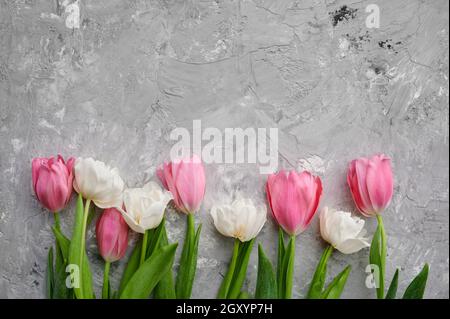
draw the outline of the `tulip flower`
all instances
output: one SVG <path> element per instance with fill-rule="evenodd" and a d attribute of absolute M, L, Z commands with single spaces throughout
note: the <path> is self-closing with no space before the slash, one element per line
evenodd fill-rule
<path fill-rule="evenodd" d="M 344 254 L 351 254 L 370 246 L 366 238 L 364 237 L 366 233 L 364 226 L 365 222 L 360 218 L 351 216 L 351 213 L 347 212 L 332 210 L 330 210 L 326 207 L 322 209 L 320 216 L 320 230 L 322 238 L 335 248 Z"/>
<path fill-rule="evenodd" d="M 266 192 L 269 204 L 271 208 L 272 214 L 277 223 L 283 228 L 285 232 L 292 236 L 297 235 L 304 231 L 309 225 L 317 210 L 322 190 L 322 186 L 320 178 L 314 176 L 307 172 L 298 173 L 294 171 L 287 172 L 281 171 L 276 174 L 271 174 L 268 178 L 266 186 Z"/>
<path fill-rule="evenodd" d="M 76 192 L 82 194 L 83 198 L 93 202 L 97 207 L 101 208 L 122 207 L 124 183 L 118 172 L 117 168 L 111 168 L 104 163 L 90 158 L 77 158 L 74 168 L 75 174 L 74 189 L 75 187 Z"/>
<path fill-rule="evenodd" d="M 153 182 L 149 182 L 141 188 L 132 188 L 124 190 L 124 205 L 125 209 L 121 210 L 126 222 L 133 231 L 144 234 L 146 230 L 153 229 L 158 226 L 163 218 L 165 209 L 172 197 L 171 193 L 166 191 L 162 190 L 160 186 Z"/>
<path fill-rule="evenodd" d="M 73 172 L 74 158 L 69 158 L 66 164 L 62 157 L 59 154 L 56 159 L 54 157 L 44 158 L 34 158 L 32 161 L 32 176 L 33 188 L 37 198 L 43 206 L 52 212 L 57 213 L 66 207 L 70 199 L 72 192 Z"/>
<path fill-rule="evenodd" d="M 69 158 L 66 163 L 59 154 L 56 158 L 52 157 L 46 158 L 34 158 L 32 161 L 32 180 L 33 188 L 37 198 L 44 207 L 53 212 L 55 223 L 52 229 L 55 235 L 61 235 L 59 212 L 66 207 L 71 197 L 73 188 L 72 185 L 74 176 L 73 173 L 74 158 Z M 66 298 L 69 294 L 69 289 L 63 284 L 59 288 L 54 287 L 61 282 L 54 279 L 53 247 L 49 249 L 47 274 L 48 278 L 47 285 L 47 294 L 49 298 Z M 56 239 L 55 251 L 56 249 L 56 267 L 64 262 L 61 261 L 62 252 L 61 246 Z"/>
<path fill-rule="evenodd" d="M 105 209 L 101 216 L 98 220 L 96 226 L 96 233 L 97 243 L 100 254 L 104 260 L 105 264 L 102 295 L 103 299 L 108 299 L 110 295 L 109 280 L 109 272 L 111 263 L 121 259 L 125 254 L 128 244 L 128 226 L 121 214 L 117 209 L 113 208 Z"/>
<path fill-rule="evenodd" d="M 126 222 L 133 231 L 144 234 L 143 239 L 141 252 L 140 265 L 144 262 L 146 255 L 146 247 L 148 239 L 148 234 L 147 230 L 156 228 L 161 222 L 163 218 L 166 206 L 172 198 L 171 193 L 166 191 L 162 190 L 160 186 L 153 182 L 149 182 L 141 188 L 136 188 L 126 189 L 124 192 L 124 205 L 125 209 L 120 209 Z"/>
<path fill-rule="evenodd" d="M 321 258 L 316 268 L 307 296 L 308 299 L 338 299 L 344 288 L 351 269 L 350 264 L 346 267 L 334 278 L 326 288 L 324 288 L 328 260 L 335 248 L 345 254 L 349 254 L 354 253 L 364 248 L 369 246 L 369 244 L 364 236 L 366 232 L 364 228 L 364 221 L 357 217 L 352 217 L 350 213 L 341 211 L 330 210 L 326 207 L 322 209 L 320 216 L 320 231 L 323 239 L 330 244 L 325 248 Z"/>
<path fill-rule="evenodd" d="M 268 178 L 266 185 L 266 192 L 268 201 L 274 218 L 280 227 L 279 236 L 277 275 L 279 298 L 290 298 L 292 290 L 293 267 L 295 251 L 295 236 L 304 231 L 309 225 L 317 210 L 322 192 L 322 186 L 320 178 L 314 176 L 307 172 L 298 173 L 294 171 L 281 171 L 276 174 L 271 174 Z M 285 245 L 282 229 L 291 236 L 287 248 Z"/>
<path fill-rule="evenodd" d="M 201 229 L 201 224 L 196 231 L 195 228 L 193 214 L 199 210 L 205 191 L 205 173 L 202 161 L 198 156 L 195 155 L 191 158 L 187 158 L 163 164 L 157 171 L 157 175 L 166 189 L 172 193 L 175 206 L 179 210 L 187 215 L 187 228 L 180 265 L 175 287 L 176 287 L 177 298 L 190 298 L 191 294 L 197 261 L 198 242 Z"/>
<path fill-rule="evenodd" d="M 181 211 L 187 214 L 191 214 L 198 211 L 204 196 L 205 190 L 205 174 L 203 164 L 201 160 L 198 156 L 194 155 L 193 157 L 174 161 L 173 162 L 165 163 L 157 170 L 157 174 L 163 185 L 166 189 L 172 193 L 176 207 Z"/>
<path fill-rule="evenodd" d="M 355 203 L 359 211 L 366 217 L 371 217 L 380 214 L 390 203 L 393 193 L 393 179 L 391 165 L 391 160 L 383 154 L 379 155 L 375 155 L 370 158 L 360 158 L 352 161 L 349 166 L 347 177 L 347 181 L 349 186 Z"/>
<path fill-rule="evenodd" d="M 376 216 L 378 221 L 378 226 L 372 241 L 372 246 L 380 247 L 371 251 L 377 250 L 378 257 L 374 258 L 375 254 L 371 254 L 371 264 L 378 264 L 379 270 L 379 284 L 377 290 L 377 298 L 384 298 L 384 282 L 386 249 L 386 236 L 382 219 L 380 214 L 390 203 L 393 193 L 393 179 L 390 159 L 385 154 L 375 155 L 370 158 L 361 158 L 351 161 L 348 171 L 347 180 L 349 186 L 355 203 L 358 209 L 364 216 L 369 217 Z"/>
<path fill-rule="evenodd" d="M 241 291 L 247 269 L 249 257 L 253 246 L 254 239 L 262 228 L 266 221 L 267 208 L 263 205 L 255 206 L 251 199 L 240 199 L 235 201 L 230 205 L 216 205 L 212 207 L 210 213 L 213 219 L 215 226 L 220 233 L 226 236 L 235 238 L 234 248 L 228 271 L 223 281 L 218 294 L 218 298 L 229 298 L 233 299 L 238 297 Z"/>
<path fill-rule="evenodd" d="M 69 255 L 69 263 L 78 266 L 80 278 L 86 279 L 81 281 L 79 287 L 74 288 L 75 295 L 78 299 L 93 298 L 93 292 L 89 267 L 85 267 L 85 252 L 86 230 L 91 200 L 98 208 L 115 208 L 122 207 L 124 183 L 120 176 L 116 168 L 111 168 L 104 163 L 90 158 L 77 158 L 74 167 L 74 173 L 75 177 L 73 185 L 75 190 L 78 194 L 74 226 L 71 243 Z M 83 198 L 87 200 L 83 204 Z"/>
<path fill-rule="evenodd" d="M 235 201 L 230 205 L 216 205 L 212 207 L 210 213 L 213 219 L 215 227 L 222 235 L 235 238 L 243 242 L 245 242 L 255 238 L 262 228 L 266 221 L 267 208 L 262 205 L 256 207 L 251 199 L 240 199 Z"/>

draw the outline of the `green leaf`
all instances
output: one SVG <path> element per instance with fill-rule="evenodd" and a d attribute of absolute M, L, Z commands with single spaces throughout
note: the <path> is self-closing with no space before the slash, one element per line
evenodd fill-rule
<path fill-rule="evenodd" d="M 79 299 L 89 299 L 93 297 L 92 282 L 92 276 L 86 254 L 85 249 L 85 237 L 87 219 L 88 215 L 83 206 L 83 199 L 79 193 L 76 207 L 74 227 L 69 249 L 68 264 L 78 266 L 79 271 L 78 273 L 80 277 L 78 288 L 74 288 L 75 296 Z M 88 206 L 89 201 L 87 203 Z"/>
<path fill-rule="evenodd" d="M 160 243 L 162 238 L 163 229 L 165 229 L 164 226 L 165 222 L 164 217 L 161 222 L 158 226 L 151 234 L 149 237 L 149 241 L 147 246 L 146 259 L 150 257 L 155 250 L 156 248 L 160 247 Z"/>
<path fill-rule="evenodd" d="M 239 253 L 240 243 L 239 239 L 235 239 L 234 242 L 232 257 L 226 274 L 219 289 L 219 291 L 217 297 L 219 299 L 224 299 L 227 297 L 231 283 L 232 279 L 233 279 L 237 261 Z"/>
<path fill-rule="evenodd" d="M 131 255 L 130 256 L 127 264 L 122 275 L 122 277 L 119 290 L 119 295 L 121 294 L 131 278 L 137 270 L 139 267 L 141 251 L 142 244 L 142 240 L 139 240 L 136 244 Z"/>
<path fill-rule="evenodd" d="M 382 220 L 381 215 L 377 215 L 378 225 L 373 237 L 371 245 L 370 250 L 369 260 L 370 264 L 378 266 L 378 271 L 375 271 L 374 278 L 377 283 L 377 299 L 384 299 L 384 278 L 385 270 L 386 248 L 386 241 L 384 228 Z"/>
<path fill-rule="evenodd" d="M 182 299 L 189 299 L 191 295 L 194 280 L 196 271 L 198 246 L 201 229 L 201 224 L 195 233 L 194 217 L 193 214 L 187 214 L 187 230 L 182 252 L 175 286 L 177 298 Z"/>
<path fill-rule="evenodd" d="M 295 236 L 291 236 L 283 258 L 284 281 L 284 290 L 282 298 L 286 299 L 290 299 L 292 294 L 293 280 L 293 275 L 295 256 Z"/>
<path fill-rule="evenodd" d="M 329 244 L 326 249 L 325 249 L 317 266 L 307 295 L 307 299 L 320 299 L 322 295 L 323 289 L 325 284 L 327 268 L 327 262 L 334 248 Z"/>
<path fill-rule="evenodd" d="M 429 265 L 425 264 L 423 268 L 419 274 L 415 277 L 406 289 L 404 295 L 403 294 L 403 299 L 423 299 L 423 296 L 425 291 L 428 275 L 429 269 Z"/>
<path fill-rule="evenodd" d="M 285 289 L 284 287 L 285 281 L 284 277 L 285 273 L 283 269 L 283 261 L 286 248 L 285 249 L 284 236 L 283 231 L 281 227 L 279 227 L 278 238 L 278 248 L 277 253 L 278 251 L 277 266 L 277 272 L 278 294 L 278 298 L 283 298 L 284 293 Z"/>
<path fill-rule="evenodd" d="M 53 226 L 52 225 L 52 230 L 55 236 L 57 243 L 58 244 L 63 257 L 65 263 L 67 263 L 69 254 L 70 242 L 70 241 L 61 231 L 61 230 Z"/>
<path fill-rule="evenodd" d="M 61 231 L 60 228 L 53 226 L 52 229 L 56 239 L 56 248 L 57 252 L 55 270 L 54 299 L 70 299 L 73 293 L 72 289 L 67 287 L 66 283 L 66 279 L 68 275 L 66 271 L 66 267 L 68 263 L 68 257 L 69 253 L 70 241 Z"/>
<path fill-rule="evenodd" d="M 176 243 L 174 244 L 168 245 L 155 251 L 153 255 L 145 261 L 131 278 L 121 294 L 120 295 L 120 299 L 144 299 L 149 297 L 154 288 L 164 275 L 172 266 L 177 245 Z"/>
<path fill-rule="evenodd" d="M 54 283 L 53 260 L 53 247 L 50 247 L 48 252 L 47 269 L 46 281 L 47 287 L 47 298 L 49 299 L 53 299 L 53 287 Z"/>
<path fill-rule="evenodd" d="M 173 278 L 173 271 L 171 267 L 165 274 L 155 288 L 154 293 L 154 299 L 175 299 L 176 297 L 175 288 Z M 162 225 L 162 234 L 160 242 L 160 247 L 168 245 L 169 243 L 167 236 L 165 225 Z"/>
<path fill-rule="evenodd" d="M 254 241 L 254 238 L 249 241 L 240 244 L 240 249 L 233 278 L 230 287 L 227 298 L 231 299 L 235 299 L 239 297 L 240 292 L 245 279 L 249 260 L 253 245 Z"/>
<path fill-rule="evenodd" d="M 66 285 L 66 276 L 67 278 L 66 267 L 67 263 L 63 255 L 61 248 L 57 240 L 56 245 L 56 250 L 55 265 L 54 278 L 53 295 L 53 299 L 68 299 L 70 294 L 70 289 Z"/>
<path fill-rule="evenodd" d="M 255 292 L 255 298 L 260 299 L 270 299 L 277 298 L 278 294 L 277 289 L 277 284 L 274 270 L 271 263 L 264 253 L 261 243 L 258 247 L 258 265 L 257 280 Z"/>
<path fill-rule="evenodd" d="M 243 291 L 241 292 L 240 293 L 238 297 L 238 299 L 249 299 L 249 294 L 247 292 Z"/>
<path fill-rule="evenodd" d="M 398 285 L 399 269 L 397 269 L 393 277 L 390 285 L 385 297 L 385 299 L 395 299 L 397 291 Z"/>
<path fill-rule="evenodd" d="M 328 286 L 324 292 L 322 296 L 322 299 L 339 299 L 342 292 L 345 286 L 346 282 L 351 270 L 351 266 L 347 266 L 342 272 L 338 274 Z"/>

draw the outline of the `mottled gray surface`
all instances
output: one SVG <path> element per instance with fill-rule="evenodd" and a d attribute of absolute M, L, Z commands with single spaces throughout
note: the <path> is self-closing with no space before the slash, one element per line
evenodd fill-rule
<path fill-rule="evenodd" d="M 426 298 L 449 298 L 449 177 L 448 132 L 449 72 L 448 68 L 449 4 L 447 0 L 349 1 L 313 0 L 158 1 L 80 0 L 81 20 L 79 29 L 68 29 L 64 7 L 72 1 L 58 1 L 0 0 L 0 243 L 0 298 L 44 298 L 46 256 L 53 239 L 50 229 L 53 217 L 39 206 L 32 193 L 30 163 L 33 157 L 60 153 L 66 156 L 92 156 L 118 167 L 128 186 L 139 186 L 154 178 L 155 167 L 168 156 L 171 143 L 168 133 L 176 126 L 191 128 L 193 119 L 201 119 L 203 127 L 279 127 L 280 167 L 311 170 L 322 177 L 324 185 L 322 204 L 355 212 L 345 180 L 347 162 L 355 157 L 382 151 L 392 157 L 395 174 L 395 196 L 384 216 L 388 237 L 387 275 L 390 280 L 396 266 L 402 269 L 399 286 L 401 292 L 426 261 L 431 267 Z M 228 199 L 240 193 L 262 201 L 265 178 L 255 165 L 207 165 L 207 195 L 197 220 L 203 223 L 194 296 L 208 298 L 215 295 L 232 250 L 232 240 L 220 236 L 213 228 L 207 211 L 215 201 Z M 310 228 L 297 239 L 294 297 L 303 298 L 323 247 L 316 217 Z M 368 249 L 350 256 L 334 253 L 328 271 L 333 276 L 349 262 L 353 267 L 344 298 L 373 298 L 376 292 L 364 286 Z M 258 238 L 272 259 L 276 256 L 276 228 L 270 220 Z M 168 217 L 168 229 L 171 241 L 183 240 L 185 219 L 171 211 Z M 102 269 L 90 227 L 88 247 L 97 289 L 100 285 Z M 367 29 L 365 7 L 372 2 L 381 8 L 381 25 L 379 29 Z M 253 250 L 246 287 L 255 289 L 257 255 Z M 69 235 L 73 214 L 73 203 L 63 215 L 64 230 Z M 122 264 L 112 267 L 113 283 L 118 281 Z M 344 5 L 348 6 L 341 20 L 333 14 Z M 376 220 L 367 220 L 368 231 L 373 232 Z"/>

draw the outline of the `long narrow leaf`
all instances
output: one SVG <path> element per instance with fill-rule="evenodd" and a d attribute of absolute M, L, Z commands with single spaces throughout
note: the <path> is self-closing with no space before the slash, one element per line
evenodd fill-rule
<path fill-rule="evenodd" d="M 140 258 L 142 245 L 142 240 L 139 240 L 136 244 L 130 256 L 127 264 L 122 275 L 122 278 L 120 283 L 119 294 L 120 295 L 123 291 L 128 282 L 139 267 Z"/>
<path fill-rule="evenodd" d="M 174 282 L 173 277 L 173 271 L 171 267 L 165 274 L 155 288 L 154 295 L 154 299 L 175 299 L 176 297 Z M 169 244 L 167 236 L 165 225 L 162 225 L 162 234 L 160 242 L 160 248 Z"/>
<path fill-rule="evenodd" d="M 163 218 L 160 224 L 149 237 L 149 242 L 147 246 L 146 258 L 149 258 L 155 250 L 157 248 L 161 245 L 160 244 L 162 236 L 162 230 L 164 229 L 165 219 Z"/>
<path fill-rule="evenodd" d="M 277 288 L 276 276 L 271 263 L 264 253 L 262 245 L 258 245 L 258 265 L 257 280 L 255 292 L 255 298 L 260 299 L 270 299 L 277 298 L 278 295 Z"/>
<path fill-rule="evenodd" d="M 325 249 L 317 266 L 307 295 L 307 299 L 320 299 L 322 295 L 323 290 L 325 283 L 327 268 L 327 262 L 334 248 L 329 244 L 326 249 Z"/>
<path fill-rule="evenodd" d="M 236 267 L 239 251 L 240 245 L 240 241 L 237 239 L 235 239 L 233 249 L 233 251 L 230 263 L 229 263 L 227 272 L 225 276 L 222 281 L 217 297 L 219 299 L 225 299 L 227 296 L 229 291 Z"/>
<path fill-rule="evenodd" d="M 340 273 L 338 274 L 328 286 L 325 290 L 322 296 L 323 299 L 339 299 L 342 292 L 345 286 L 346 282 L 351 270 L 351 266 L 349 265 Z"/>
<path fill-rule="evenodd" d="M 79 281 L 75 283 L 74 290 L 75 296 L 79 299 L 93 298 L 92 281 L 92 275 L 90 271 L 89 263 L 86 257 L 86 253 L 83 247 L 84 247 L 85 238 L 83 238 L 83 229 L 86 218 L 83 205 L 83 199 L 79 193 L 76 207 L 74 228 L 70 244 L 68 262 L 69 265 L 78 267 L 78 273 L 80 277 L 74 279 Z"/>
<path fill-rule="evenodd" d="M 385 297 L 385 299 L 395 299 L 397 291 L 398 285 L 399 269 L 397 269 L 393 277 L 390 285 Z"/>
<path fill-rule="evenodd" d="M 52 227 L 52 230 L 54 234 L 65 262 L 67 263 L 68 259 L 70 245 L 70 241 L 61 231 L 61 230 L 55 227 Z"/>
<path fill-rule="evenodd" d="M 177 245 L 176 243 L 164 247 L 157 250 L 151 257 L 146 260 L 128 282 L 120 296 L 121 299 L 144 299 L 149 297 L 154 288 L 164 275 L 172 266 Z"/>
<path fill-rule="evenodd" d="M 429 269 L 429 265 L 425 264 L 423 268 L 419 274 L 415 277 L 405 291 L 404 296 L 403 294 L 403 299 L 422 299 L 425 291 L 428 275 Z"/>
<path fill-rule="evenodd" d="M 242 248 L 240 252 L 238 263 L 235 270 L 235 274 L 232 281 L 229 292 L 227 298 L 234 299 L 238 298 L 247 273 L 248 264 L 254 241 L 254 239 L 246 242 L 242 244 Z"/>
<path fill-rule="evenodd" d="M 197 263 L 197 257 L 199 238 L 201 230 L 201 224 L 195 233 L 194 217 L 191 213 L 187 217 L 187 228 L 185 240 L 183 247 L 182 253 L 175 286 L 177 298 L 182 299 L 189 299 L 191 295 L 192 291 L 193 284 L 195 276 Z"/>
<path fill-rule="evenodd" d="M 384 294 L 384 281 L 382 260 L 381 253 L 382 241 L 381 232 L 381 228 L 379 224 L 373 236 L 370 248 L 369 260 L 370 264 L 377 266 L 374 273 L 374 279 L 377 285 L 377 295 L 378 299 L 382 299 Z"/>
<path fill-rule="evenodd" d="M 279 228 L 278 237 L 278 247 L 277 254 L 278 252 L 277 263 L 277 274 L 278 298 L 283 298 L 284 293 L 285 289 L 285 281 L 284 277 L 285 275 L 285 271 L 283 268 L 283 261 L 285 253 L 286 247 L 285 249 L 284 236 L 283 231 L 281 227 Z"/>
<path fill-rule="evenodd" d="M 70 290 L 66 285 L 66 279 L 67 275 L 66 270 L 67 261 L 65 259 L 61 248 L 57 239 L 56 244 L 55 268 L 54 275 L 53 299 L 68 299 L 70 294 Z"/>
<path fill-rule="evenodd" d="M 46 280 L 47 288 L 46 286 L 47 292 L 47 298 L 52 300 L 53 296 L 54 274 L 53 267 L 54 262 L 53 261 L 53 247 L 50 247 L 49 249 L 47 263 L 47 273 Z"/>
<path fill-rule="evenodd" d="M 284 290 L 283 299 L 290 299 L 292 294 L 293 280 L 294 265 L 295 257 L 295 237 L 292 235 L 287 246 L 283 260 L 283 267 L 285 275 L 284 276 Z"/>

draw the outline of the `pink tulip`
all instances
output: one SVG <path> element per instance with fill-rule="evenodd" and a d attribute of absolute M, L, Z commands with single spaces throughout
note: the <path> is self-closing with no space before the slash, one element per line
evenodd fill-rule
<path fill-rule="evenodd" d="M 34 192 L 42 205 L 52 212 L 60 212 L 68 203 L 72 193 L 73 172 L 74 158 L 69 158 L 66 164 L 62 157 L 59 154 L 56 159 L 54 157 L 44 158 L 34 158 L 32 161 L 32 179 Z"/>
<path fill-rule="evenodd" d="M 271 174 L 268 178 L 266 185 L 266 191 L 268 200 L 273 216 L 279 225 L 290 235 L 297 235 L 305 230 L 308 226 L 317 210 L 322 192 L 322 186 L 320 178 L 316 177 L 305 171 L 300 174 L 294 171 L 287 172 L 281 171 L 276 174 Z"/>
<path fill-rule="evenodd" d="M 106 262 L 113 262 L 122 258 L 126 251 L 128 244 L 128 226 L 121 214 L 116 208 L 110 208 L 104 210 L 96 225 L 96 231 L 97 243 L 100 254 Z"/>
<path fill-rule="evenodd" d="M 201 160 L 198 156 L 194 155 L 192 158 L 188 158 L 167 163 L 165 163 L 157 170 L 157 174 L 163 185 L 166 189 L 172 193 L 176 207 L 183 212 L 187 214 L 193 213 L 199 209 L 205 193 L 205 176 L 204 167 Z"/>
<path fill-rule="evenodd" d="M 393 193 L 393 179 L 391 167 L 391 162 L 389 158 L 383 154 L 375 155 L 369 159 L 365 158 L 360 158 L 352 161 L 349 166 L 347 177 L 347 181 L 349 186 L 355 203 L 360 212 L 365 216 L 369 217 L 374 216 L 382 212 L 390 203 Z"/>

